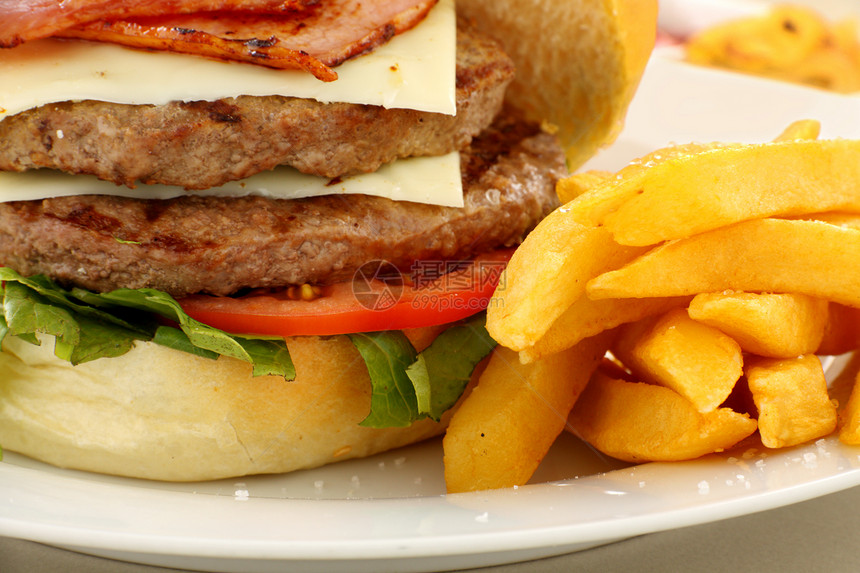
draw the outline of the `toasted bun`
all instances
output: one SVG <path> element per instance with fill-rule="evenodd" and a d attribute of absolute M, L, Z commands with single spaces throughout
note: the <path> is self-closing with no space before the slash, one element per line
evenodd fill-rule
<path fill-rule="evenodd" d="M 516 65 L 516 77 L 507 92 L 507 99 L 532 118 L 557 127 L 559 136 L 566 149 L 569 168 L 574 171 L 602 146 L 613 141 L 621 129 L 627 109 L 641 78 L 655 42 L 657 9 L 657 0 L 537 0 L 517 1 L 457 0 L 458 13 L 468 18 L 481 30 L 499 40 Z"/>
<path fill-rule="evenodd" d="M 287 341 L 298 374 L 294 382 L 271 376 L 253 378 L 248 364 L 231 358 L 206 359 L 150 343 L 140 343 L 130 352 L 118 358 L 102 359 L 72 367 L 53 355 L 53 339 L 47 339 L 39 347 L 9 336 L 0 355 L 0 439 L 3 447 L 60 466 L 105 473 L 162 480 L 191 481 L 263 473 L 280 473 L 372 454 L 437 435 L 445 425 L 424 420 L 408 428 L 374 429 L 358 425 L 369 412 L 371 386 L 366 367 L 347 337 L 301 337 Z"/>
<path fill-rule="evenodd" d="M 295 382 L 273 377 L 252 378 L 249 365 L 226 358 L 212 361 L 144 342 L 120 358 L 101 359 L 73 367 L 53 356 L 53 344 L 47 340 L 38 348 L 9 336 L 0 357 L 0 446 L 56 465 L 99 472 L 163 480 L 201 480 L 261 473 L 284 472 L 372 454 L 441 434 L 446 424 L 424 421 L 407 428 L 376 430 L 357 425 L 369 412 L 371 386 L 365 366 L 347 337 L 306 337 L 287 340 L 298 373 Z M 458 11 L 504 44 L 519 69 L 508 99 L 532 117 L 558 127 L 572 169 L 616 135 L 654 43 L 656 0 L 547 0 L 517 1 L 458 0 Z"/>

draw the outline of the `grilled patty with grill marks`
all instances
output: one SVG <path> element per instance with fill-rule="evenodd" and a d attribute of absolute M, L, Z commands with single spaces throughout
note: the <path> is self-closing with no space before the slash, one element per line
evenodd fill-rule
<path fill-rule="evenodd" d="M 0 262 L 25 274 L 46 273 L 63 283 L 100 291 L 127 288 L 154 287 L 178 296 L 199 292 L 230 294 L 247 287 L 272 287 L 305 283 L 322 284 L 351 279 L 357 267 L 371 260 L 386 260 L 406 270 L 417 260 L 465 259 L 497 246 L 515 244 L 557 205 L 554 182 L 566 173 L 564 156 L 555 138 L 534 124 L 520 121 L 515 114 L 504 113 L 460 155 L 465 204 L 464 209 L 405 202 L 370 196 L 328 196 L 294 200 L 277 200 L 260 197 L 229 198 L 188 196 L 166 201 L 152 201 L 93 195 L 0 204 Z"/>
<path fill-rule="evenodd" d="M 158 106 L 86 101 L 49 104 L 0 120 L 0 170 L 21 171 L 37 168 L 52 168 L 78 174 L 93 174 L 105 180 L 133 187 L 137 182 L 175 185 L 190 189 L 205 189 L 286 164 L 306 173 L 333 178 L 354 173 L 375 171 L 379 166 L 402 157 L 445 154 L 462 148 L 490 123 L 501 107 L 505 90 L 513 76 L 513 64 L 497 43 L 476 33 L 460 22 L 457 35 L 456 116 L 405 109 L 387 109 L 377 106 L 342 103 L 322 103 L 314 100 L 276 96 L 244 96 L 208 102 L 174 102 Z"/>

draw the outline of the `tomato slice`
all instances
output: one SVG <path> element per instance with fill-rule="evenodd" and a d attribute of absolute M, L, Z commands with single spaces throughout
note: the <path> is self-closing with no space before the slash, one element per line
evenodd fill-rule
<path fill-rule="evenodd" d="M 454 322 L 485 310 L 514 249 L 500 249 L 480 256 L 471 261 L 444 262 L 438 261 L 415 263 L 411 276 L 404 277 L 392 267 L 366 265 L 357 272 L 353 281 L 317 288 L 318 298 L 306 300 L 291 298 L 287 290 L 254 292 L 238 297 L 223 297 L 195 295 L 180 299 L 179 303 L 187 314 L 198 321 L 234 334 L 270 335 L 276 336 L 329 335 L 424 327 Z"/>

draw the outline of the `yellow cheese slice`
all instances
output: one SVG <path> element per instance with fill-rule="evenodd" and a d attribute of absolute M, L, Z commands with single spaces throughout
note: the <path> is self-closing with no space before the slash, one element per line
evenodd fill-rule
<path fill-rule="evenodd" d="M 176 100 L 190 101 L 210 100 L 241 95 L 279 95 L 419 110 L 453 115 L 456 111 L 455 86 L 456 46 L 456 18 L 453 0 L 441 0 L 420 25 L 369 54 L 338 66 L 338 81 L 323 83 L 306 73 L 221 61 L 181 54 L 140 51 L 104 43 L 51 39 L 28 42 L 10 50 L 0 50 L 0 118 L 53 102 L 89 99 L 129 104 L 161 104 Z M 287 199 L 329 194 L 363 193 L 392 199 L 450 206 L 463 206 L 458 153 L 442 157 L 418 158 L 397 161 L 372 174 L 332 180 L 301 174 L 286 166 L 197 194 L 232 196 L 254 194 Z M 146 198 L 168 198 L 187 194 L 181 188 L 162 185 L 139 185 L 134 189 L 113 185 L 90 176 L 70 175 L 50 170 L 37 170 L 20 173 L 0 172 L 0 201 L 31 200 L 78 194 L 99 194 Z"/>
<path fill-rule="evenodd" d="M 106 43 L 52 39 L 27 42 L 11 49 L 0 50 L 0 118 L 49 103 L 89 99 L 130 104 L 160 104 L 176 100 L 183 101 L 212 100 L 241 95 L 279 95 L 309 98 L 325 102 L 339 102 L 379 105 L 391 108 L 408 108 L 451 115 L 455 114 L 456 18 L 453 0 L 440 0 L 422 23 L 367 55 L 348 61 L 335 69 L 340 77 L 335 82 L 323 82 L 303 71 L 279 70 L 182 54 L 136 50 Z"/>
<path fill-rule="evenodd" d="M 230 196 L 259 195 L 279 199 L 288 199 L 337 194 L 363 194 L 384 197 L 394 200 L 416 202 L 455 207 L 463 207 L 463 199 L 458 152 L 443 156 L 402 159 L 384 166 L 375 172 L 331 180 L 301 173 L 289 167 L 282 167 L 204 191 L 194 191 L 198 195 Z M 46 169 L 21 172 L 0 172 L 0 202 L 42 199 L 61 196 L 93 194 L 152 199 L 166 199 L 190 194 L 180 187 L 163 185 L 139 185 L 134 189 L 99 180 L 95 176 L 70 174 Z"/>

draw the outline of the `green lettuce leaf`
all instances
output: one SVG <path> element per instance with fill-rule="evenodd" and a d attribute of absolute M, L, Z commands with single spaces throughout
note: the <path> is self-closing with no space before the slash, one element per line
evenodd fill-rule
<path fill-rule="evenodd" d="M 189 337 L 180 329 L 168 326 L 161 326 L 157 330 L 152 340 L 157 344 L 213 360 L 218 358 L 218 353 L 205 349 L 196 347 L 191 341 Z"/>
<path fill-rule="evenodd" d="M 292 380 L 295 376 L 295 369 L 283 339 L 271 337 L 250 337 L 229 334 L 199 322 L 186 315 L 176 300 L 167 294 L 153 289 L 121 289 L 102 294 L 79 289 L 66 290 L 42 276 L 24 277 L 7 267 L 0 267 L 0 279 L 3 283 L 3 311 L 6 334 L 14 335 L 34 344 L 39 344 L 36 334 L 55 335 L 55 355 L 74 364 L 97 359 L 119 356 L 129 351 L 136 340 L 151 341 L 172 348 L 211 358 L 221 355 L 237 358 L 253 364 L 254 375 L 273 374 Z M 179 329 L 161 330 L 159 317 L 178 323 Z"/>
<path fill-rule="evenodd" d="M 107 312 L 88 302 L 77 297 L 75 293 L 82 293 L 93 294 L 79 289 L 74 289 L 70 291 L 63 289 L 46 277 L 39 275 L 28 277 L 24 277 L 8 267 L 0 267 L 0 282 L 5 282 L 7 286 L 16 284 L 26 287 L 39 295 L 42 303 L 52 305 L 58 308 L 68 309 L 79 315 L 88 317 L 96 321 L 110 323 L 138 333 L 147 338 L 151 337 L 157 325 L 155 318 L 151 313 L 145 313 L 132 309 L 113 309 Z M 7 320 L 9 310 L 7 309 Z"/>
<path fill-rule="evenodd" d="M 416 360 L 417 354 L 407 337 L 400 331 L 385 331 L 381 332 L 350 334 L 349 338 L 358 350 L 367 366 L 372 386 L 371 405 L 370 414 L 359 424 L 376 428 L 389 427 L 407 427 L 419 418 L 414 388 L 405 370 Z"/>
<path fill-rule="evenodd" d="M 220 355 L 233 357 L 253 364 L 255 375 L 268 374 L 280 375 L 288 379 L 295 378 L 295 370 L 284 342 L 282 338 L 257 336 L 251 337 L 230 334 L 202 323 L 185 314 L 178 302 L 166 293 L 153 289 L 119 289 L 103 294 L 94 293 L 77 288 L 72 294 L 92 305 L 104 308 L 130 308 L 157 314 L 179 324 L 180 329 L 187 337 L 193 347 Z"/>
<path fill-rule="evenodd" d="M 43 295 L 22 283 L 6 282 L 4 290 L 3 309 L 8 334 L 14 335 L 34 344 L 39 344 L 36 334 L 48 334 L 56 337 L 55 354 L 75 365 L 102 357 L 113 357 L 121 355 L 130 350 L 135 340 L 146 340 L 149 333 L 123 327 L 112 321 L 101 321 L 85 313 L 79 313 L 73 308 L 60 306 Z"/>
<path fill-rule="evenodd" d="M 416 392 L 418 413 L 439 421 L 443 413 L 452 407 L 462 394 L 466 387 L 477 364 L 492 351 L 496 344 L 485 328 L 486 315 L 482 313 L 449 328 L 437 337 L 431 345 L 420 353 L 417 359 L 407 370 L 407 374 L 412 381 Z"/>
<path fill-rule="evenodd" d="M 5 314 L 0 313 L 0 344 L 2 342 L 9 331 L 9 328 L 5 318 Z"/>
<path fill-rule="evenodd" d="M 432 344 L 418 354 L 403 333 L 398 331 L 350 335 L 350 339 L 359 351 L 368 367 L 372 386 L 371 412 L 360 424 L 374 428 L 407 426 L 418 420 L 428 417 L 438 421 L 444 412 L 451 408 L 462 394 L 477 364 L 492 351 L 496 344 L 485 329 L 486 314 L 481 313 L 447 329 L 436 338 Z"/>
<path fill-rule="evenodd" d="M 296 372 L 285 341 L 281 338 L 259 338 L 239 336 L 235 336 L 236 342 L 241 346 L 253 365 L 253 376 L 271 375 L 282 376 L 288 380 L 294 380 Z"/>

